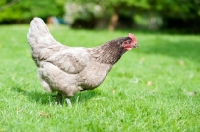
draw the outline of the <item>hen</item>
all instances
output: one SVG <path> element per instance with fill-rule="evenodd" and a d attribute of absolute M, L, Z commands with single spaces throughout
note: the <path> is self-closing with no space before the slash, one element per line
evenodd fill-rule
<path fill-rule="evenodd" d="M 123 54 L 127 51 L 137 47 L 137 42 L 135 37 L 131 34 L 128 35 L 128 37 L 123 37 L 112 40 L 107 42 L 101 46 L 96 47 L 92 48 L 76 47 L 71 47 L 63 45 L 54 39 L 50 33 L 46 25 L 41 18 L 35 18 L 31 21 L 28 35 L 27 33 L 28 42 L 31 48 L 32 57 L 36 64 L 38 68 L 38 75 L 41 83 L 45 90 L 51 92 L 58 91 L 56 98 L 57 102 L 60 103 L 62 102 L 62 96 L 64 96 L 66 100 L 68 105 L 71 106 L 70 98 L 75 94 L 80 91 L 88 90 L 92 90 L 97 87 L 102 83 L 114 64 L 118 61 Z"/>

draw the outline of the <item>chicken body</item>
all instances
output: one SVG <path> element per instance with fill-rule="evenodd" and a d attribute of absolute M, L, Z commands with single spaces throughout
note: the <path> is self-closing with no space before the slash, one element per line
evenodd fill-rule
<path fill-rule="evenodd" d="M 46 90 L 51 92 L 54 91 L 58 91 L 67 97 L 69 97 L 73 96 L 76 92 L 86 90 L 91 90 L 97 87 L 102 83 L 106 76 L 108 72 L 112 67 L 112 65 L 110 64 L 106 64 L 95 61 L 89 52 L 88 49 L 84 48 L 74 48 L 66 47 L 58 52 L 54 54 L 53 54 L 48 58 L 42 59 L 44 60 L 39 61 L 39 67 L 38 71 L 40 80 L 42 82 L 43 86 Z"/>
<path fill-rule="evenodd" d="M 41 83 L 45 90 L 51 92 L 58 91 L 57 100 L 60 103 L 63 95 L 66 99 L 68 104 L 71 105 L 69 98 L 71 97 L 79 91 L 91 90 L 99 86 L 104 80 L 107 74 L 111 69 L 114 64 L 120 59 L 121 55 L 131 48 L 137 47 L 136 40 L 134 40 L 133 36 L 126 37 L 113 40 L 105 43 L 104 45 L 92 48 L 76 47 L 71 47 L 65 46 L 56 41 L 50 33 L 47 27 L 43 21 L 39 18 L 34 18 L 31 22 L 29 31 L 27 35 L 29 45 L 31 46 L 32 57 L 36 64 L 38 68 L 38 75 Z"/>

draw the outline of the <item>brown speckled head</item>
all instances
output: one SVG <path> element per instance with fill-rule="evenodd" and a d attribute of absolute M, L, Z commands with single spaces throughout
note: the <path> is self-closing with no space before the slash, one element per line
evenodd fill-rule
<path fill-rule="evenodd" d="M 104 45 L 94 48 L 93 49 L 91 54 L 96 58 L 96 60 L 103 63 L 112 64 L 112 65 L 116 63 L 125 52 L 132 49 L 133 48 L 138 48 L 136 38 L 131 34 L 129 34 L 128 37 L 123 37 L 112 40 L 105 43 Z"/>

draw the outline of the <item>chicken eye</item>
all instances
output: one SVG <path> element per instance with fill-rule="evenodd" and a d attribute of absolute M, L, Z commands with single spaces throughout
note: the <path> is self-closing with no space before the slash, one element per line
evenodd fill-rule
<path fill-rule="evenodd" d="M 130 40 L 128 42 L 130 45 L 132 41 Z"/>

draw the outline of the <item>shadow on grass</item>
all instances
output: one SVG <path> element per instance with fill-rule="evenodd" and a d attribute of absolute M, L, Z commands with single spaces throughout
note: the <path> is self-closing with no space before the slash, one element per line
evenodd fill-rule
<path fill-rule="evenodd" d="M 19 87 L 14 87 L 11 89 L 16 92 L 25 96 L 27 96 L 28 100 L 32 102 L 35 102 L 40 103 L 46 105 L 52 104 L 56 103 L 56 99 L 55 96 L 57 93 L 40 92 L 38 91 L 28 91 L 24 90 Z M 77 102 L 81 103 L 91 99 L 92 98 L 96 96 L 102 95 L 100 94 L 102 93 L 96 90 L 91 90 L 93 91 L 86 91 L 77 93 L 76 95 L 70 98 L 70 99 L 72 103 L 72 104 Z M 63 103 L 65 103 L 64 99 L 63 98 Z"/>
<path fill-rule="evenodd" d="M 138 52 L 142 52 L 148 54 L 158 54 L 173 57 L 179 59 L 186 59 L 198 62 L 199 64 L 200 62 L 200 39 L 197 40 L 197 37 L 196 39 L 188 37 L 189 38 L 184 38 L 184 36 L 181 36 L 180 38 L 176 36 L 176 38 L 171 37 L 167 38 L 168 37 L 162 38 L 163 37 L 158 37 L 154 40 L 155 39 L 151 40 L 148 41 L 153 41 L 149 44 L 144 44 L 138 51 Z"/>

